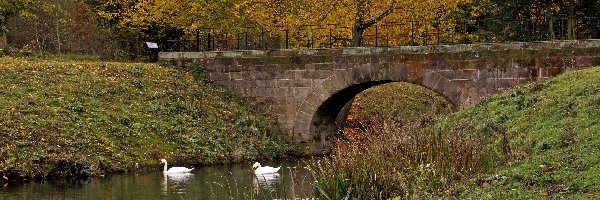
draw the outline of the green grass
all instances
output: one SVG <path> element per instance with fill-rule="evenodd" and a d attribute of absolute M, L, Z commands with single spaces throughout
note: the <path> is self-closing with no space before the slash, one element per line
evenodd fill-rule
<path fill-rule="evenodd" d="M 455 113 L 432 120 L 427 117 L 417 120 L 418 124 L 406 123 L 388 116 L 399 106 L 423 109 L 422 105 L 411 101 L 391 107 L 373 108 L 373 113 L 383 114 L 383 124 L 361 129 L 366 139 L 356 141 L 342 140 L 342 149 L 337 149 L 336 154 L 322 163 L 312 167 L 321 193 L 327 198 L 334 199 L 353 197 L 369 199 L 406 198 L 512 199 L 563 198 L 570 199 L 599 198 L 600 184 L 600 67 L 569 72 L 546 81 L 522 86 L 488 98 L 475 105 Z M 426 116 L 432 114 L 425 109 Z"/>
<path fill-rule="evenodd" d="M 7 182 L 16 180 L 79 176 L 95 176 L 107 173 L 132 170 L 136 163 L 145 168 L 159 168 L 158 159 L 165 158 L 171 162 L 187 165 L 239 162 L 243 160 L 266 159 L 282 156 L 293 150 L 279 135 L 277 131 L 257 109 L 241 102 L 223 87 L 217 86 L 199 68 L 195 71 L 183 71 L 153 64 L 85 61 L 30 60 L 24 58 L 0 57 L 0 161 L 0 182 Z"/>
<path fill-rule="evenodd" d="M 514 89 L 491 98 L 473 107 L 456 114 L 446 121 L 458 132 L 480 135 L 486 143 L 486 149 L 496 154 L 495 160 L 490 160 L 485 173 L 470 181 L 470 185 L 461 193 L 462 197 L 475 199 L 486 198 L 500 199 L 513 198 L 524 199 L 548 197 L 571 198 L 597 198 L 600 190 L 600 105 L 600 68 L 595 68 L 567 73 L 540 84 L 533 84 Z"/>

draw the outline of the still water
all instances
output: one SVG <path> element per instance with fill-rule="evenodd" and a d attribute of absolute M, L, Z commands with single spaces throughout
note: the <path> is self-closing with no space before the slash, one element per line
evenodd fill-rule
<path fill-rule="evenodd" d="M 312 186 L 311 174 L 306 167 L 308 160 L 281 160 L 262 163 L 263 165 L 276 166 L 283 166 L 278 174 L 263 176 L 255 176 L 251 168 L 251 163 L 198 167 L 190 174 L 178 175 L 163 175 L 161 166 L 157 166 L 155 172 L 143 172 L 108 176 L 101 178 L 92 178 L 84 180 L 32 182 L 17 186 L 0 187 L 0 199 L 53 199 L 168 199 L 266 199 L 289 198 L 293 196 L 299 198 L 316 197 L 316 192 Z"/>

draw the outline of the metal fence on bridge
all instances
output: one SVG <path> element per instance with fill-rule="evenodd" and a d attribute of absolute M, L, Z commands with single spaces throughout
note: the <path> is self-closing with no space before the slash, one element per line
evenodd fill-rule
<path fill-rule="evenodd" d="M 580 17 L 575 20 L 569 31 L 567 16 L 559 16 L 552 20 L 542 19 L 491 19 L 487 18 L 463 20 L 411 20 L 399 22 L 386 22 L 377 24 L 365 31 L 363 35 L 362 46 L 373 47 L 405 46 L 412 45 L 463 44 L 475 43 L 514 42 L 524 42 L 548 40 L 583 39 L 600 39 L 600 17 Z M 272 28 L 246 27 L 237 27 L 230 30 L 219 30 L 212 28 L 204 28 L 198 29 L 177 40 L 167 40 L 159 42 L 163 51 L 213 51 L 246 50 L 284 49 L 295 48 L 331 48 L 352 46 L 352 27 L 342 26 L 335 24 L 325 24 L 323 25 L 303 25 L 296 27 L 276 27 Z"/>

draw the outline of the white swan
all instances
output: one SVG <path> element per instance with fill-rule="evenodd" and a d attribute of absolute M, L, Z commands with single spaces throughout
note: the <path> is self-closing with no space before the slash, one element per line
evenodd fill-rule
<path fill-rule="evenodd" d="M 258 162 L 255 162 L 252 167 L 255 171 L 255 174 L 264 174 L 277 173 L 279 170 L 281 166 L 276 168 L 267 166 L 263 167 L 260 166 L 262 165 Z"/>
<path fill-rule="evenodd" d="M 167 170 L 167 161 L 165 159 L 161 159 L 160 161 L 162 165 L 164 162 L 164 166 L 163 173 L 167 174 L 184 173 L 188 173 L 194 169 L 195 168 L 188 169 L 190 168 L 182 167 L 171 167 L 171 168 Z"/>

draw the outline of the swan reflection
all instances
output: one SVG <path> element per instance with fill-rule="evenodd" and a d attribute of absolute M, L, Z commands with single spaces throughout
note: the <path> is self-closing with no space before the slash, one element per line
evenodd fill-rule
<path fill-rule="evenodd" d="M 162 187 L 163 185 L 163 193 L 166 193 L 170 191 L 172 193 L 185 193 L 186 191 L 187 182 L 193 177 L 193 173 L 178 173 L 176 174 L 163 174 Z"/>
<path fill-rule="evenodd" d="M 272 189 L 277 187 L 275 186 L 281 182 L 281 177 L 279 173 L 270 173 L 268 174 L 256 174 L 253 180 L 254 186 L 257 188 L 268 189 Z"/>

